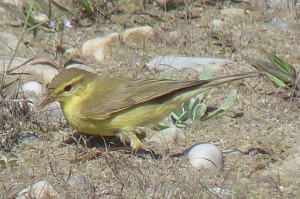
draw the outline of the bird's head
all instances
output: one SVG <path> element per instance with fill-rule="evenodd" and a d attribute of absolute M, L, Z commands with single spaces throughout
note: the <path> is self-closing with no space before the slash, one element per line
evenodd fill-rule
<path fill-rule="evenodd" d="M 74 68 L 70 68 L 72 69 L 67 69 L 55 76 L 49 85 L 47 85 L 47 95 L 46 99 L 42 102 L 40 106 L 44 107 L 48 104 L 55 101 L 62 102 L 67 102 L 73 97 L 82 95 L 83 90 L 84 90 L 89 83 L 96 77 L 96 75 L 87 71 L 80 69 Z"/>

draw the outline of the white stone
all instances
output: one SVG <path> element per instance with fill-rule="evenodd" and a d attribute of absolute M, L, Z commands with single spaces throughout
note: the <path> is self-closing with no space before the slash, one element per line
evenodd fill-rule
<path fill-rule="evenodd" d="M 59 121 L 61 122 L 65 120 L 65 118 L 61 109 L 60 103 L 56 101 L 54 102 L 53 102 L 49 104 L 42 109 L 45 111 L 49 111 L 50 115 L 50 118 L 48 118 L 52 121 Z"/>
<path fill-rule="evenodd" d="M 222 152 L 216 145 L 208 143 L 200 143 L 193 145 L 188 151 L 187 156 L 188 154 L 189 161 L 192 165 L 193 167 L 200 168 L 204 168 L 212 170 L 216 170 L 221 168 L 222 166 L 223 160 L 223 156 Z"/>
<path fill-rule="evenodd" d="M 227 63 L 232 63 L 230 60 L 221 58 L 205 57 L 191 57 L 171 56 L 159 56 L 152 59 L 147 63 L 146 64 L 147 66 L 152 68 L 156 68 L 159 70 L 173 69 L 192 68 L 197 70 L 201 72 L 202 71 L 204 66 L 206 66 L 210 67 L 214 70 L 217 70 Z"/>
<path fill-rule="evenodd" d="M 26 199 L 30 198 L 41 199 L 59 199 L 60 197 L 59 195 L 49 182 L 45 181 L 40 181 L 36 183 L 25 189 L 24 189 L 17 194 L 16 199 Z"/>
<path fill-rule="evenodd" d="M 34 81 L 30 81 L 25 83 L 21 86 L 21 90 L 26 94 L 31 94 L 31 93 L 37 96 L 43 96 L 43 87 L 41 83 Z"/>
<path fill-rule="evenodd" d="M 112 41 L 119 37 L 117 33 L 114 33 L 105 37 L 100 37 L 89 40 L 83 43 L 81 53 L 82 51 L 82 56 L 86 58 L 94 57 L 97 61 L 101 62 L 102 61 L 108 56 L 110 56 L 111 50 L 111 45 Z"/>
<path fill-rule="evenodd" d="M 168 128 L 160 131 L 154 134 L 154 135 L 145 141 L 148 143 L 149 143 L 162 147 L 177 143 L 180 140 L 184 139 L 185 137 L 183 130 L 179 128 L 173 127 L 175 128 Z"/>
<path fill-rule="evenodd" d="M 39 13 L 39 14 L 33 17 L 38 23 L 43 23 L 48 21 L 49 19 L 47 15 L 42 13 Z"/>

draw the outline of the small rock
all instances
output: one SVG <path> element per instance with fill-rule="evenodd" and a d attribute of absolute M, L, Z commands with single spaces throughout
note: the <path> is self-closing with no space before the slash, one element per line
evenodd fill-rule
<path fill-rule="evenodd" d="M 216 170 L 221 168 L 222 167 L 223 159 L 223 155 L 221 150 L 215 145 L 208 143 L 197 143 L 191 147 L 187 150 L 187 154 L 189 158 L 189 160 L 193 167 L 198 168 L 205 168 L 211 170 Z"/>
<path fill-rule="evenodd" d="M 156 68 L 159 70 L 173 69 L 192 68 L 201 72 L 202 71 L 204 66 L 209 67 L 210 67 L 214 70 L 218 70 L 223 66 L 228 63 L 231 63 L 231 61 L 226 59 L 221 58 L 203 57 L 190 57 L 170 56 L 159 56 L 152 59 L 147 63 L 145 64 L 149 67 Z"/>
<path fill-rule="evenodd" d="M 56 198 L 54 199 L 60 198 L 59 194 L 58 194 L 48 181 L 40 181 L 21 191 L 17 194 L 16 199 L 26 199 L 30 198 L 41 199 L 47 199 Z"/>
<path fill-rule="evenodd" d="M 49 119 L 52 121 L 59 121 L 61 122 L 65 120 L 65 118 L 61 109 L 59 102 L 55 101 L 56 102 L 53 102 L 49 104 L 42 109 L 45 111 L 49 111 L 50 115 Z"/>
<path fill-rule="evenodd" d="M 184 139 L 185 137 L 183 130 L 175 127 L 176 128 L 168 128 L 163 130 L 156 133 L 150 138 L 145 141 L 148 143 L 150 143 L 156 145 L 160 147 L 165 147 L 170 145 L 175 144 L 180 140 Z"/>
<path fill-rule="evenodd" d="M 138 41 L 144 41 L 144 39 L 149 39 L 154 37 L 155 33 L 153 28 L 149 26 L 142 26 L 144 27 L 139 27 L 128 29 L 124 32 L 122 36 L 123 40 L 126 44 L 136 43 Z"/>
<path fill-rule="evenodd" d="M 138 41 L 144 41 L 145 37 L 147 39 L 154 37 L 154 31 L 152 27 L 148 26 L 144 26 L 144 27 L 131 28 L 131 29 L 126 30 L 123 34 L 115 33 L 110 34 L 110 35 L 89 40 L 83 43 L 81 50 L 82 54 L 83 57 L 87 58 L 94 57 L 97 61 L 101 62 L 102 61 L 107 57 L 111 55 L 111 46 L 112 42 L 114 42 L 120 39 L 120 36 L 126 44 L 130 44 L 135 43 Z"/>
<path fill-rule="evenodd" d="M 37 102 L 38 103 L 42 97 L 44 93 L 43 90 L 43 85 L 38 82 L 34 81 L 31 81 L 27 82 L 21 86 L 20 90 L 24 95 L 25 99 L 29 100 L 28 101 L 27 103 L 30 111 L 34 110 L 34 108 L 38 106 Z"/>
<path fill-rule="evenodd" d="M 49 19 L 47 15 L 42 13 L 39 13 L 39 14 L 33 17 L 38 23 L 43 23 L 48 21 Z"/>
<path fill-rule="evenodd" d="M 32 95 L 32 94 L 36 96 L 40 96 L 39 97 L 43 96 L 43 88 L 42 84 L 36 81 L 30 81 L 25 83 L 21 86 L 21 90 L 24 92 L 25 96 Z"/>
<path fill-rule="evenodd" d="M 110 56 L 111 50 L 111 45 L 112 41 L 118 38 L 120 34 L 114 33 L 104 37 L 100 37 L 93 39 L 87 41 L 83 43 L 81 53 L 82 51 L 82 56 L 86 58 L 94 57 L 97 61 L 101 62 L 102 61 L 108 56 Z"/>

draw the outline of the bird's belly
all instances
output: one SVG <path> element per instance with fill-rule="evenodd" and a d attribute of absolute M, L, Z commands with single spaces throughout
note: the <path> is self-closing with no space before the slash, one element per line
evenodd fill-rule
<path fill-rule="evenodd" d="M 131 108 L 127 110 L 121 111 L 114 113 L 109 117 L 105 119 L 89 118 L 84 118 L 78 113 L 74 112 L 74 108 L 72 111 L 68 111 L 68 109 L 63 109 L 64 114 L 67 120 L 72 127 L 78 131 L 83 133 L 96 135 L 111 136 L 115 136 L 117 132 L 122 131 L 130 131 L 135 129 L 138 127 L 152 127 L 153 125 L 157 125 L 158 122 L 169 114 L 178 105 L 171 103 L 166 102 L 161 104 L 152 103 L 148 104 L 142 104 L 138 106 Z"/>
<path fill-rule="evenodd" d="M 65 105 L 62 109 L 65 117 L 67 120 L 70 126 L 76 130 L 81 133 L 96 135 L 111 136 L 115 136 L 117 131 L 116 129 L 112 129 L 108 124 L 109 120 L 97 120 L 90 118 L 86 118 L 81 115 L 80 112 L 75 111 L 73 107 L 72 106 L 70 110 L 69 107 Z"/>
<path fill-rule="evenodd" d="M 157 124 L 160 120 L 167 116 L 176 106 L 177 105 L 157 104 L 150 104 L 146 105 L 144 104 L 129 110 L 123 111 L 119 113 L 116 113 L 109 123 L 110 126 L 118 129 L 121 131 L 129 131 L 134 129 L 138 127 L 150 127 Z"/>

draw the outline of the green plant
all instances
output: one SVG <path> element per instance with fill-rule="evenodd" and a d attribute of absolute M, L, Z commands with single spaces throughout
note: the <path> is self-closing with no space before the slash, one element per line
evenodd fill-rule
<path fill-rule="evenodd" d="M 281 59 L 274 54 L 266 52 L 267 51 L 263 50 L 268 59 L 268 60 L 255 59 L 245 58 L 250 64 L 263 74 L 278 87 L 283 88 L 289 90 L 289 89 L 293 89 L 293 91 L 299 91 L 300 84 L 299 81 L 299 72 L 297 72 L 295 68 L 287 62 L 282 59 Z"/>
<path fill-rule="evenodd" d="M 207 89 L 203 89 L 203 92 L 195 97 L 190 99 L 188 102 L 183 104 L 179 107 L 160 123 L 161 126 L 166 127 L 178 127 L 182 128 L 187 127 L 187 123 L 190 121 L 200 120 L 201 121 L 207 120 L 227 110 L 235 104 L 237 96 L 237 90 L 232 90 L 225 100 L 221 106 L 211 111 L 208 110 L 206 103 Z M 215 75 L 214 74 L 211 68 L 205 68 L 198 79 L 203 80 L 211 78 Z M 164 77 L 171 77 L 170 72 L 165 72 L 161 75 Z"/>

